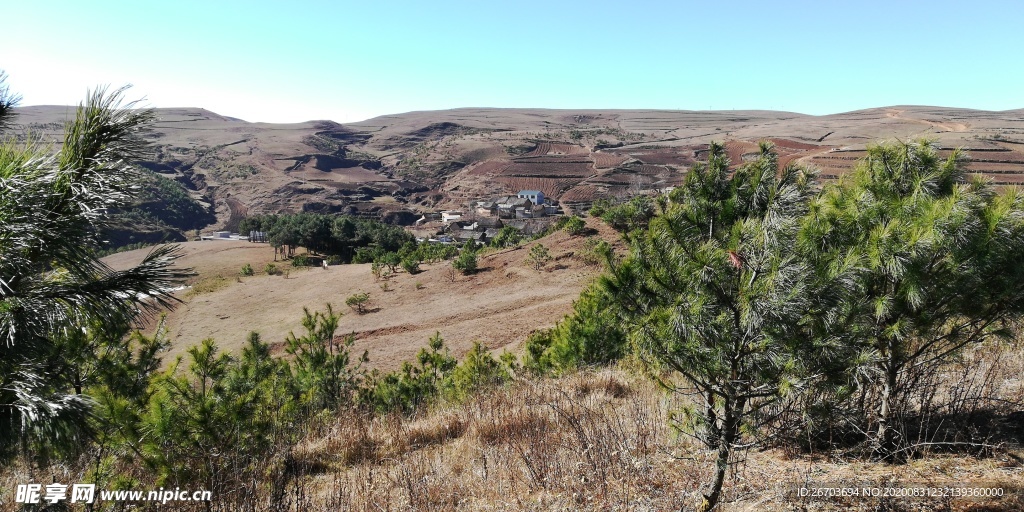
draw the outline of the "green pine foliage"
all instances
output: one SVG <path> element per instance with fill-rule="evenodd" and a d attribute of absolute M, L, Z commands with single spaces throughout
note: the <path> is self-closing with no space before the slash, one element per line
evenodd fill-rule
<path fill-rule="evenodd" d="M 421 349 L 416 358 L 416 364 L 404 362 L 400 370 L 384 374 L 376 373 L 371 375 L 367 386 L 362 389 L 359 400 L 361 404 L 380 413 L 395 411 L 411 414 L 437 397 L 442 383 L 457 366 L 457 362 L 445 345 L 439 331 L 429 339 L 427 348 Z"/>
<path fill-rule="evenodd" d="M 349 296 L 346 300 L 346 305 L 351 308 L 359 314 L 365 314 L 370 297 L 368 293 L 364 292 L 359 292 Z"/>
<path fill-rule="evenodd" d="M 460 364 L 450 353 L 438 332 L 428 341 L 428 346 L 419 352 L 415 364 L 406 361 L 400 370 L 384 374 L 376 373 L 371 375 L 366 386 L 360 390 L 360 403 L 380 413 L 386 413 L 394 411 L 410 414 L 441 401 L 463 401 L 477 392 L 499 386 L 511 380 L 515 357 L 504 357 L 500 360 L 493 357 L 485 346 L 476 341 Z"/>
<path fill-rule="evenodd" d="M 506 364 L 492 356 L 486 346 L 477 341 L 473 345 L 462 361 L 442 383 L 443 389 L 442 395 L 448 400 L 457 401 L 463 401 L 474 393 L 500 385 L 510 380 L 509 370 Z"/>
<path fill-rule="evenodd" d="M 397 251 L 407 243 L 414 243 L 414 236 L 401 227 L 374 220 L 303 212 L 294 214 L 268 215 L 254 215 L 242 220 L 238 228 L 240 233 L 246 234 L 253 230 L 267 233 L 268 241 L 273 247 L 286 249 L 286 254 L 291 255 L 296 247 L 305 247 L 313 253 L 338 257 L 344 262 L 369 263 L 379 254 Z"/>
<path fill-rule="evenodd" d="M 655 201 L 650 196 L 638 195 L 621 204 L 615 204 L 608 200 L 597 200 L 589 213 L 593 216 L 600 218 L 615 230 L 624 233 L 628 233 L 638 229 L 645 229 L 648 223 L 658 212 Z"/>
<path fill-rule="evenodd" d="M 779 168 L 771 145 L 762 143 L 760 157 L 730 174 L 724 146 L 712 143 L 708 162 L 693 166 L 683 186 L 673 191 L 667 212 L 651 219 L 649 228 L 631 237 L 631 254 L 599 282 L 619 308 L 624 327 L 639 356 L 653 370 L 671 369 L 685 379 L 677 391 L 695 390 L 696 404 L 679 415 L 680 424 L 717 453 L 715 476 L 705 496 L 705 510 L 711 510 L 720 498 L 727 470 L 733 462 L 736 447 L 747 442 L 742 436 L 756 427 L 760 414 L 780 399 L 798 367 L 794 344 L 800 338 L 800 322 L 807 309 L 809 268 L 794 254 L 796 232 L 814 190 L 813 174 L 796 167 Z"/>
<path fill-rule="evenodd" d="M 475 273 L 478 267 L 478 259 L 477 248 L 474 242 L 470 239 L 461 249 L 457 258 L 452 262 L 452 266 L 462 274 L 467 275 Z"/>
<path fill-rule="evenodd" d="M 332 305 L 327 304 L 324 311 L 311 312 L 305 308 L 302 324 L 306 332 L 300 338 L 290 332 L 285 341 L 285 352 L 294 357 L 293 370 L 295 379 L 300 391 L 301 403 L 316 410 L 331 409 L 352 402 L 358 386 L 364 376 L 362 365 L 367 359 L 365 352 L 360 358 L 353 360 L 350 353 L 354 340 L 353 335 L 340 339 L 336 334 L 341 313 L 334 313 Z"/>
<path fill-rule="evenodd" d="M 495 237 L 491 239 L 490 244 L 491 247 L 502 248 L 507 248 L 514 247 L 520 244 L 523 239 L 521 231 L 511 226 L 502 226 Z"/>
<path fill-rule="evenodd" d="M 582 218 L 575 216 L 568 217 L 563 228 L 570 236 L 578 236 L 583 235 L 586 231 L 586 225 Z"/>
<path fill-rule="evenodd" d="M 824 191 L 812 204 L 799 238 L 801 248 L 819 284 L 812 321 L 830 353 L 846 353 L 845 372 L 826 372 L 846 379 L 833 386 L 840 398 L 856 389 L 875 398 L 867 408 L 848 405 L 847 416 L 860 418 L 857 428 L 871 435 L 874 453 L 883 459 L 904 459 L 912 454 L 908 440 L 896 425 L 916 412 L 912 404 L 928 398 L 917 395 L 914 386 L 968 345 L 1013 335 L 1008 327 L 1020 318 L 1024 307 L 1024 270 L 1019 261 L 1024 251 L 1024 195 L 1016 188 L 998 193 L 982 179 L 968 180 L 963 152 L 956 151 L 941 159 L 932 143 L 922 141 L 911 143 L 897 142 L 870 147 L 867 156 L 855 171 Z M 836 395 L 821 393 L 824 400 L 836 400 Z"/>
<path fill-rule="evenodd" d="M 539 271 L 550 262 L 552 258 L 547 247 L 542 244 L 538 243 L 531 248 L 525 261 L 529 266 L 535 270 Z"/>
<path fill-rule="evenodd" d="M 608 365 L 625 357 L 629 351 L 629 345 L 619 319 L 614 301 L 598 287 L 592 286 L 585 290 L 573 305 L 573 312 L 567 316 L 553 329 L 534 332 L 527 340 L 524 366 L 538 373 L 556 372 L 561 373 L 585 367 Z"/>
<path fill-rule="evenodd" d="M 101 230 L 109 220 L 108 210 L 130 205 L 141 173 L 132 165 L 148 148 L 140 133 L 153 118 L 153 112 L 122 101 L 124 88 L 111 92 L 101 89 L 90 93 L 66 128 L 64 140 L 56 154 L 45 148 L 5 138 L 0 144 L 0 461 L 20 448 L 50 453 L 66 452 L 81 444 L 88 434 L 91 400 L 81 392 L 84 382 L 74 382 L 72 368 L 91 362 L 95 350 L 122 337 L 139 318 L 175 304 L 170 291 L 191 274 L 172 267 L 177 254 L 175 247 L 163 246 L 153 249 L 137 267 L 115 271 L 97 259 L 95 251 L 102 245 Z M 4 86 L 0 75 L 0 105 L 13 105 L 16 99 Z M 0 110 L 0 127 L 12 121 L 13 111 L 5 107 Z M 82 329 L 89 331 L 89 340 L 79 339 Z M 63 348 L 70 344 L 79 344 L 75 352 Z"/>

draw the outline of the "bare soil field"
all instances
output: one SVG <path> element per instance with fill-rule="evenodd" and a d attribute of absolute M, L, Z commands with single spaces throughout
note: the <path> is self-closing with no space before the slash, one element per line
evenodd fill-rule
<path fill-rule="evenodd" d="M 288 262 L 275 263 L 288 274 L 280 276 L 266 275 L 262 268 L 273 261 L 273 250 L 268 244 L 254 244 L 242 241 L 208 241 L 183 243 L 179 266 L 194 268 L 197 273 L 189 288 L 176 293 L 183 302 L 166 316 L 173 346 L 165 356 L 166 363 L 186 354 L 187 348 L 211 336 L 224 351 L 235 352 L 244 344 L 248 333 L 255 330 L 280 353 L 288 332 L 302 333 L 303 306 L 315 310 L 332 303 L 335 311 L 343 312 L 338 335 L 354 334 L 356 355 L 368 351 L 372 367 L 390 370 L 413 358 L 435 332 L 440 332 L 455 355 L 460 356 L 479 340 L 491 349 L 516 351 L 523 340 L 535 329 L 550 327 L 568 313 L 583 287 L 597 275 L 601 267 L 583 264 L 578 257 L 584 240 L 559 232 L 517 248 L 484 253 L 479 259 L 480 272 L 469 276 L 457 275 L 454 283 L 449 279 L 448 262 L 422 266 L 426 270 L 416 275 L 400 273 L 387 283 L 387 292 L 382 288 L 384 281 L 375 281 L 368 264 L 292 268 Z M 524 263 L 531 246 L 542 242 L 551 253 L 552 262 L 539 272 Z M 140 261 L 147 249 L 110 255 L 105 261 L 116 269 Z M 357 292 L 368 292 L 371 299 L 368 313 L 360 315 L 345 306 L 345 299 Z M 600 231 L 600 236 L 613 241 L 617 236 L 600 222 L 590 220 L 589 226 Z M 258 274 L 241 278 L 239 270 L 248 262 Z"/>

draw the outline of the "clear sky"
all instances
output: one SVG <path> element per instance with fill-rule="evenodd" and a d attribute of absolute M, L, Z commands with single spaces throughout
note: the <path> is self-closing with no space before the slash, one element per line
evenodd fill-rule
<path fill-rule="evenodd" d="M 75 104 L 96 84 L 135 84 L 128 96 L 145 98 L 151 107 L 197 106 L 250 121 L 285 122 L 325 118 L 347 123 L 389 113 L 467 107 L 722 109 L 768 109 L 823 114 L 899 104 L 919 104 L 999 110 L 1024 108 L 1024 1 L 927 1 L 667 1 L 663 2 L 545 1 L 266 1 L 189 0 L 79 1 L 15 0 L 4 2 L 0 36 L 0 68 L 9 73 L 8 85 L 24 97 L 22 105 Z"/>

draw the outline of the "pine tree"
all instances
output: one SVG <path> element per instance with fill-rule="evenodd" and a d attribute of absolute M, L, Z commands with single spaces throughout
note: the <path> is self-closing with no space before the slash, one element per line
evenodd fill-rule
<path fill-rule="evenodd" d="M 58 153 L 50 154 L 41 146 L 7 140 L 0 144 L 0 459 L 17 445 L 79 445 L 90 401 L 69 378 L 72 353 L 61 347 L 76 338 L 75 332 L 90 328 L 95 338 L 112 340 L 124 335 L 141 314 L 152 313 L 175 302 L 170 290 L 190 274 L 171 267 L 177 253 L 170 245 L 154 249 L 138 266 L 117 272 L 94 257 L 100 242 L 97 228 L 104 222 L 107 209 L 127 205 L 140 174 L 130 163 L 143 155 L 147 146 L 140 133 L 153 118 L 152 111 L 136 109 L 134 103 L 122 104 L 123 88 L 108 94 L 103 88 L 91 93 L 66 128 L 64 141 Z M 9 126 L 14 100 L 0 79 L 0 126 Z"/>
<path fill-rule="evenodd" d="M 968 181 L 965 156 L 958 150 L 941 160 L 932 143 L 924 141 L 913 143 L 897 142 L 870 147 L 865 161 L 814 202 L 799 239 L 803 251 L 811 262 L 823 293 L 817 295 L 821 336 L 835 338 L 856 349 L 857 358 L 850 374 L 858 387 L 878 397 L 865 429 L 873 434 L 874 452 L 882 459 L 898 461 L 911 455 L 898 421 L 909 413 L 914 385 L 967 345 L 1011 333 L 1007 326 L 1020 317 L 1024 306 L 1024 270 L 1019 261 L 1024 251 L 1024 194 L 1013 188 L 998 194 L 983 180 Z"/>
<path fill-rule="evenodd" d="M 760 414 L 776 402 L 793 377 L 798 328 L 807 307 L 807 269 L 794 254 L 793 245 L 799 221 L 813 192 L 813 174 L 792 165 L 779 171 L 777 157 L 768 143 L 762 143 L 759 159 L 742 166 L 731 177 L 723 145 L 711 144 L 708 161 L 694 166 L 682 187 L 675 190 L 666 211 L 651 220 L 648 229 L 631 235 L 631 254 L 622 263 L 613 265 L 611 275 L 603 277 L 600 284 L 621 306 L 623 326 L 642 360 L 654 369 L 671 369 L 685 379 L 680 383 L 663 382 L 673 390 L 690 394 L 698 405 L 682 414 L 686 424 L 710 448 L 717 451 L 715 476 L 703 498 L 702 510 L 712 510 L 721 498 L 724 481 L 736 448 L 743 443 L 742 432 L 756 428 Z"/>

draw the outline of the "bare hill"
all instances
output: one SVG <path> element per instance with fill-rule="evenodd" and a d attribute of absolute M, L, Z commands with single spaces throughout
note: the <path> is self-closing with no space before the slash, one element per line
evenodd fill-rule
<path fill-rule="evenodd" d="M 251 123 L 194 108 L 157 109 L 160 120 L 150 133 L 157 152 L 142 165 L 183 185 L 193 197 L 217 215 L 214 226 L 233 228 L 244 214 L 305 211 L 340 212 L 380 217 L 401 223 L 411 222 L 422 211 L 462 206 L 468 201 L 524 189 L 539 189 L 565 203 L 587 203 L 594 199 L 677 184 L 711 140 L 727 141 L 733 163 L 740 164 L 762 138 L 776 142 L 784 161 L 797 161 L 818 166 L 826 178 L 844 173 L 862 156 L 865 145 L 881 139 L 931 137 L 944 148 L 965 147 L 974 159 L 972 168 L 1003 184 L 1024 182 L 1024 110 L 994 112 L 937 107 L 897 106 L 821 116 L 769 111 L 560 110 L 471 108 L 390 115 L 345 125 L 327 121 L 286 124 Z M 18 108 L 23 129 L 55 137 L 74 109 L 50 106 Z"/>

